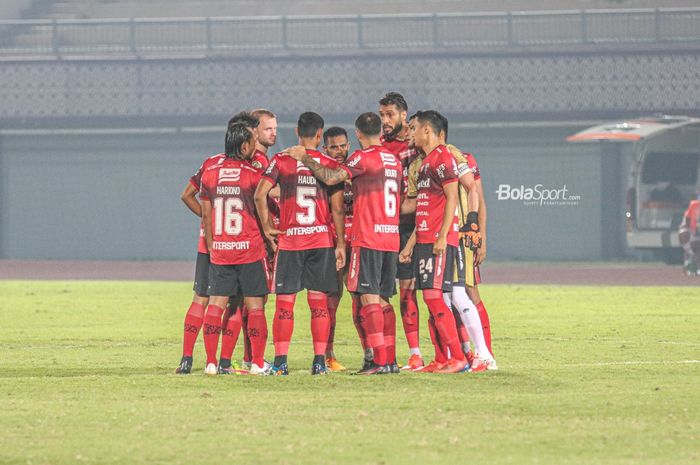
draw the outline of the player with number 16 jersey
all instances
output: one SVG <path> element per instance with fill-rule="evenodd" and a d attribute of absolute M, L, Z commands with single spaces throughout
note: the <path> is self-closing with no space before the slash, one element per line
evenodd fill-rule
<path fill-rule="evenodd" d="M 245 161 L 227 157 L 223 162 L 208 169 L 202 177 L 201 199 L 211 201 L 213 218 L 213 245 L 210 251 L 210 262 L 219 265 L 229 265 L 250 263 L 263 259 L 265 255 L 264 242 L 258 224 L 255 210 L 254 193 L 260 178 L 260 172 Z"/>

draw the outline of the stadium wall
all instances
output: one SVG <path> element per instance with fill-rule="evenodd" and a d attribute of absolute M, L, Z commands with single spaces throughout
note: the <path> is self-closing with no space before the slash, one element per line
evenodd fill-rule
<path fill-rule="evenodd" d="M 28 8 L 32 5 L 32 0 L 3 0 L 0 4 L 0 20 L 20 18 L 22 11 Z"/>
<path fill-rule="evenodd" d="M 218 152 L 223 144 L 223 128 L 179 130 L 143 129 L 126 131 L 74 131 L 40 132 L 5 131 L 0 140 L 0 257 L 19 259 L 89 259 L 158 260 L 195 258 L 198 223 L 178 197 L 187 181 L 205 157 Z M 573 145 L 563 142 L 566 136 L 585 126 L 551 125 L 532 127 L 474 127 L 452 120 L 451 142 L 476 154 L 481 169 L 489 211 L 489 256 L 496 260 L 595 260 L 611 257 L 605 251 L 605 242 L 615 241 L 603 229 L 605 224 L 620 223 L 623 216 L 603 210 L 604 202 L 615 194 L 601 191 L 604 159 L 598 146 Z M 575 197 L 577 201 L 553 203 L 524 200 L 516 193 L 527 188 L 540 191 L 559 196 L 564 188 L 568 198 Z M 288 120 L 275 148 L 293 144 L 295 140 Z M 501 184 L 510 186 L 507 199 Z M 352 122 L 344 120 L 343 126 L 350 130 Z"/>
<path fill-rule="evenodd" d="M 605 259 L 624 255 L 622 217 L 625 164 L 603 154 L 599 145 L 567 145 L 563 138 L 599 120 L 659 112 L 694 114 L 700 113 L 700 50 L 678 46 L 640 50 L 614 50 L 480 54 L 387 54 L 179 59 L 50 60 L 8 60 L 0 62 L 0 217 L 0 258 L 152 259 L 180 259 L 194 256 L 197 224 L 178 199 L 182 188 L 203 158 L 220 150 L 224 122 L 239 109 L 266 106 L 277 112 L 283 124 L 277 149 L 294 142 L 290 128 L 301 111 L 316 110 L 330 122 L 344 122 L 349 129 L 357 113 L 376 108 L 377 99 L 389 89 L 404 92 L 411 109 L 435 108 L 451 118 L 451 141 L 476 155 L 482 167 L 490 215 L 489 256 L 498 259 Z M 538 204 L 534 198 L 546 190 L 552 196 L 567 196 L 567 200 Z M 524 199 L 529 188 L 533 198 Z"/>
<path fill-rule="evenodd" d="M 656 112 L 679 113 L 697 112 L 700 107 L 700 50 L 675 47 L 670 49 L 555 53 L 439 54 L 273 57 L 179 59 L 8 61 L 0 62 L 0 124 L 43 127 L 68 121 L 92 125 L 136 118 L 165 118 L 179 124 L 190 125 L 195 121 L 226 118 L 234 109 L 266 106 L 275 109 L 278 114 L 292 118 L 305 109 L 314 108 L 322 114 L 349 118 L 376 105 L 377 98 L 390 88 L 405 94 L 413 109 L 430 107 L 468 120 L 497 121 L 505 119 L 517 121 L 595 118 Z"/>

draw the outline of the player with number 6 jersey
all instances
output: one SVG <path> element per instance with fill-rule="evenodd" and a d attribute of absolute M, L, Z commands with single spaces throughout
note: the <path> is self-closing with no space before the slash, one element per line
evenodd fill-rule
<path fill-rule="evenodd" d="M 403 171 L 400 159 L 380 145 L 381 119 L 377 114 L 369 112 L 359 116 L 355 123 L 357 138 L 363 148 L 353 153 L 348 159 L 345 165 L 335 168 L 317 162 L 308 154 L 301 151 L 289 152 L 292 156 L 308 167 L 321 182 L 331 185 L 342 185 L 347 179 L 352 179 L 354 223 L 351 238 L 352 249 L 349 267 L 348 290 L 359 296 L 361 304 L 360 317 L 367 343 L 374 351 L 373 363 L 366 364 L 359 373 L 368 375 L 399 372 L 395 357 L 395 321 L 393 309 L 388 301 L 395 292 L 395 281 L 399 242 L 399 209 L 403 186 Z"/>

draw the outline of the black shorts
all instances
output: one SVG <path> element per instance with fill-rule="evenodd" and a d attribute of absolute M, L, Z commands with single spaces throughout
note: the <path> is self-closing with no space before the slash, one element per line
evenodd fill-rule
<path fill-rule="evenodd" d="M 231 296 L 240 295 L 244 297 L 260 297 L 269 294 L 269 284 L 270 273 L 265 260 L 263 259 L 252 263 L 232 265 L 224 265 L 210 264 L 209 271 L 209 280 L 208 295 L 213 296 Z"/>
<path fill-rule="evenodd" d="M 209 295 L 207 290 L 209 281 L 208 276 L 209 276 L 210 256 L 211 255 L 199 252 L 196 261 L 196 266 L 193 290 L 198 296 L 204 297 L 208 297 Z"/>
<path fill-rule="evenodd" d="M 403 280 L 413 279 L 414 275 L 414 260 L 410 263 L 406 263 L 406 264 L 398 262 L 398 255 L 397 257 L 397 264 L 396 279 Z M 403 250 L 415 227 L 415 223 L 399 223 L 400 243 L 400 247 L 399 251 Z"/>
<path fill-rule="evenodd" d="M 454 286 L 466 287 L 466 283 L 467 267 L 465 251 L 462 239 L 460 239 L 459 246 L 455 248 L 456 253 L 454 257 L 455 261 L 453 269 L 453 277 L 452 281 Z M 474 266 L 471 263 L 470 266 Z"/>
<path fill-rule="evenodd" d="M 440 289 L 445 292 L 451 292 L 453 284 L 454 268 L 456 260 L 457 248 L 453 246 L 448 245 L 445 253 L 439 256 L 433 255 L 433 244 L 417 244 L 414 249 L 413 255 L 415 263 L 414 271 L 416 279 L 416 285 L 417 289 Z"/>
<path fill-rule="evenodd" d="M 336 269 L 335 249 L 331 247 L 311 249 L 297 251 L 283 250 L 278 250 L 275 261 L 274 270 L 274 292 L 278 294 L 294 294 L 304 289 L 328 293 L 338 292 L 338 275 Z"/>
<path fill-rule="evenodd" d="M 379 295 L 387 300 L 396 293 L 395 281 L 397 260 L 398 252 L 381 251 L 360 247 L 353 247 L 351 255 L 348 259 L 350 263 L 347 286 L 349 291 L 358 294 L 370 294 Z"/>

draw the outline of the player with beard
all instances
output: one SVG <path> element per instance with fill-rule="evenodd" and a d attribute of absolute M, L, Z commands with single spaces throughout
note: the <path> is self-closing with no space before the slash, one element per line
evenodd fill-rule
<path fill-rule="evenodd" d="M 264 243 L 255 211 L 254 195 L 261 173 L 249 164 L 255 149 L 256 133 L 242 122 L 228 126 L 226 137 L 226 159 L 221 163 L 207 169 L 202 176 L 201 189 L 202 215 L 208 248 L 210 252 L 209 285 L 207 290 L 210 297 L 204 318 L 204 340 L 207 359 L 205 374 L 216 375 L 219 371 L 216 365 L 216 351 L 222 327 L 222 315 L 231 295 L 241 295 L 249 312 L 248 335 L 251 341 L 252 359 L 251 374 L 267 374 L 264 364 L 264 353 L 267 337 L 267 326 L 263 308 L 265 296 L 269 293 L 270 274 L 265 260 Z"/>
<path fill-rule="evenodd" d="M 273 336 L 275 347 L 275 360 L 273 368 L 275 374 L 288 374 L 287 356 L 294 324 L 294 307 L 297 292 L 307 288 L 308 303 L 311 313 L 311 327 L 314 355 L 311 372 L 315 375 L 326 374 L 325 356 L 330 326 L 328 310 L 328 294 L 338 290 L 337 271 L 345 265 L 345 252 L 343 208 L 343 192 L 339 189 L 329 189 L 326 185 L 319 183 L 309 170 L 286 153 L 290 150 L 300 150 L 327 166 L 338 167 L 338 162 L 316 150 L 321 141 L 324 123 L 321 116 L 312 112 L 306 112 L 299 116 L 296 130 L 300 144 L 274 156 L 259 184 L 255 196 L 257 209 L 266 238 L 271 242 L 278 238 L 274 275 L 274 288 L 276 295 L 276 309 L 273 324 Z M 270 223 L 267 199 L 270 190 L 279 183 L 280 188 L 280 230 L 273 228 Z M 332 220 L 338 235 L 335 247 L 330 225 Z"/>
<path fill-rule="evenodd" d="M 342 269 L 338 271 L 338 291 L 328 295 L 328 307 L 330 319 L 330 326 L 328 343 L 326 351 L 326 365 L 329 370 L 335 372 L 347 370 L 337 359 L 333 347 L 337 317 L 337 310 L 343 294 L 343 286 L 346 281 L 347 269 L 347 260 L 345 265 Z M 324 145 L 324 152 L 329 156 L 335 159 L 338 163 L 343 164 L 348 156 L 350 145 L 346 130 L 341 127 L 336 126 L 326 129 L 323 135 Z M 345 238 L 346 246 L 346 257 L 349 256 L 350 241 L 349 241 L 352 225 L 352 190 L 350 182 L 346 181 L 344 185 Z M 353 314 L 353 321 L 355 321 L 355 314 Z"/>
<path fill-rule="evenodd" d="M 408 106 L 403 96 L 396 92 L 388 92 L 379 102 L 379 113 L 382 123 L 382 145 L 398 157 L 406 171 L 411 162 L 417 157 L 417 152 L 409 146 L 409 128 L 406 120 L 407 116 Z M 399 280 L 400 308 L 403 326 L 409 348 L 409 358 L 403 369 L 416 370 L 424 366 L 419 344 L 419 313 L 415 287 L 415 279 L 413 275 L 413 264 L 398 263 L 397 270 L 397 279 Z M 415 227 L 415 214 L 410 213 L 400 215 L 400 226 L 401 249 L 403 249 Z"/>

